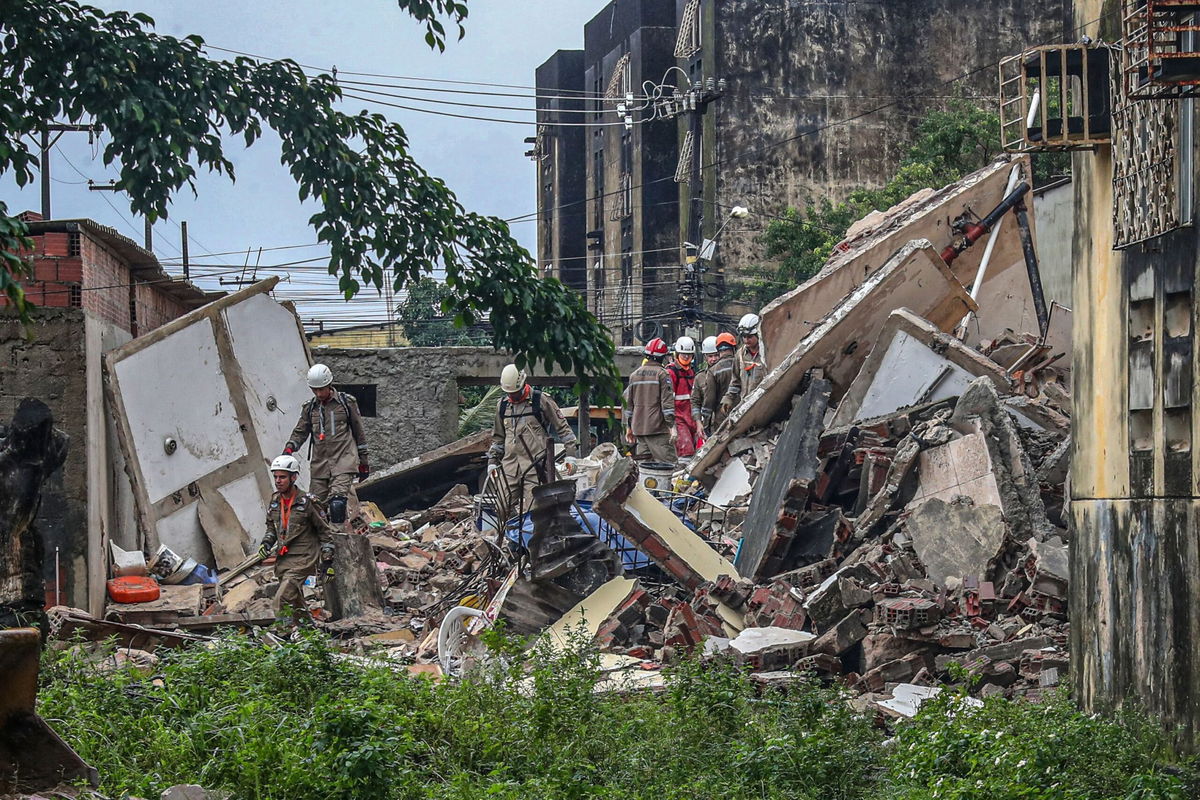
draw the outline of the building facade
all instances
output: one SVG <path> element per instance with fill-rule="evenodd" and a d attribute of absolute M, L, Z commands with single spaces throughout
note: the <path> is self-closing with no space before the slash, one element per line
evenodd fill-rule
<path fill-rule="evenodd" d="M 138 541 L 132 495 L 103 390 L 102 354 L 207 302 L 210 296 L 193 285 L 166 275 L 154 255 L 114 230 L 88 219 L 47 221 L 28 211 L 25 218 L 34 247 L 25 256 L 32 261 L 34 276 L 22 286 L 36 306 L 28 330 L 9 310 L 0 306 L 0 420 L 9 421 L 22 397 L 37 397 L 51 408 L 58 426 L 71 437 L 66 463 L 45 486 L 38 523 L 46 549 L 45 575 L 48 602 L 58 601 L 100 613 L 103 604 L 107 541 L 127 546 Z"/>
<path fill-rule="evenodd" d="M 692 295 L 706 310 L 735 315 L 747 309 L 730 302 L 724 281 L 746 267 L 766 263 L 762 236 L 768 224 L 789 209 L 825 199 L 840 201 L 856 188 L 881 186 L 894 174 L 923 115 L 962 95 L 986 107 L 994 106 L 997 61 L 1028 43 L 1060 42 L 1069 32 L 1070 1 L 966 3 L 956 0 L 908 0 L 902 3 L 866 3 L 850 0 L 808 3 L 781 0 L 673 0 L 669 3 L 611 2 L 585 28 L 584 87 L 595 112 L 585 133 L 589 305 L 624 342 L 661 332 L 677 332 L 684 265 L 706 238 L 719 236 Z M 633 114 L 633 131 L 624 131 L 617 105 L 628 90 L 634 97 L 633 107 L 652 106 Z M 539 173 L 539 218 L 563 202 L 550 203 L 545 173 Z M 539 262 L 552 264 L 557 244 L 539 238 Z M 648 102 L 643 80 L 665 88 L 656 102 Z M 695 88 L 700 104 L 672 100 L 675 88 L 686 96 Z M 748 219 L 729 219 L 734 205 L 751 209 Z M 565 169 L 578 169 L 569 156 L 558 156 Z M 648 323 L 669 321 L 665 329 Z"/>
<path fill-rule="evenodd" d="M 537 95 L 537 135 L 529 154 L 536 164 L 538 187 L 538 264 L 543 273 L 557 278 L 572 289 L 585 293 L 587 287 L 586 164 L 585 156 L 587 102 L 584 92 L 584 50 L 559 50 L 537 69 L 535 82 Z"/>
<path fill-rule="evenodd" d="M 674 64 L 673 47 L 676 34 L 672 0 L 613 0 L 584 27 L 584 84 L 590 111 L 585 135 L 587 294 L 589 307 L 612 332 L 619 344 L 629 344 L 655 334 L 655 319 L 670 315 L 676 303 L 676 284 L 679 273 L 676 189 L 672 181 L 677 160 L 676 126 L 665 120 L 652 120 L 644 113 L 633 114 L 629 126 L 615 109 L 632 95 L 634 104 L 642 104 L 645 83 L 661 83 Z M 647 320 L 646 330 L 638 330 L 641 321 Z"/>
<path fill-rule="evenodd" d="M 1145 710 L 1178 735 L 1179 746 L 1194 751 L 1200 743 L 1200 541 L 1200 468 L 1195 291 L 1200 270 L 1200 249 L 1194 200 L 1196 142 L 1194 101 L 1180 95 L 1194 92 L 1198 84 L 1191 69 L 1181 82 L 1169 79 L 1177 66 L 1168 59 L 1146 61 L 1146 40 L 1166 41 L 1144 25 L 1144 6 L 1105 0 L 1075 0 L 1075 24 L 1094 41 L 1120 42 L 1123 48 L 1111 50 L 1112 143 L 1074 154 L 1075 215 L 1073 453 L 1070 478 L 1071 568 L 1071 669 L 1077 697 L 1088 711 L 1130 705 Z M 1200 30 L 1193 18 L 1168 18 L 1158 22 L 1190 29 L 1191 42 Z M 1185 40 L 1179 56 L 1196 64 L 1195 46 Z M 1121 24 L 1127 13 L 1134 25 Z"/>

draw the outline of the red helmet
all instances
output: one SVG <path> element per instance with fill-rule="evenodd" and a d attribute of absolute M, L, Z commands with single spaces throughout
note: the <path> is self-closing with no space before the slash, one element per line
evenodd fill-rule
<path fill-rule="evenodd" d="M 658 358 L 666 356 L 668 352 L 668 347 L 665 341 L 661 338 L 656 337 L 648 342 L 645 346 L 644 352 L 647 357 Z"/>
<path fill-rule="evenodd" d="M 718 349 L 726 348 L 735 349 L 737 346 L 737 341 L 733 334 L 728 332 L 723 332 L 716 337 L 716 344 Z"/>

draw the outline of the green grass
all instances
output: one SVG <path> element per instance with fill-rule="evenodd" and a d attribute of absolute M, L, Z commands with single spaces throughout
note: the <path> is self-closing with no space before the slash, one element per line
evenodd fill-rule
<path fill-rule="evenodd" d="M 735 666 L 686 663 L 673 670 L 665 694 L 595 695 L 596 659 L 585 652 L 556 657 L 543 653 L 467 682 L 438 684 L 340 660 L 316 637 L 273 650 L 244 638 L 225 638 L 219 646 L 167 652 L 158 674 L 162 687 L 132 671 L 102 676 L 79 650 L 46 655 L 39 711 L 101 773 L 105 794 L 153 797 L 173 783 L 196 783 L 243 798 L 822 798 L 1188 798 L 1200 787 L 1191 765 L 1165 767 L 1164 738 L 1142 719 L 1128 715 L 1110 721 L 1076 713 L 1064 695 L 1039 705 L 991 700 L 981 709 L 951 714 L 956 700 L 947 692 L 891 737 L 851 710 L 837 692 L 814 683 L 784 695 L 759 693 Z"/>

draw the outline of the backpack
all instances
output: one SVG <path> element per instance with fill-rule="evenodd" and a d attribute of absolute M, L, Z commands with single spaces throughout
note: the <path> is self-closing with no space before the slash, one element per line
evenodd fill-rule
<path fill-rule="evenodd" d="M 530 400 L 533 412 L 533 415 L 544 430 L 546 425 L 543 415 L 542 406 L 542 392 L 536 388 L 532 390 Z M 499 414 L 502 420 L 505 416 L 510 403 L 507 395 L 501 399 L 499 406 Z"/>

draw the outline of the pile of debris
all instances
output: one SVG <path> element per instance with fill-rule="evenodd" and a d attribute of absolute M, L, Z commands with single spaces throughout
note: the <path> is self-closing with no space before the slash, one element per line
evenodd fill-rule
<path fill-rule="evenodd" d="M 486 436 L 477 434 L 392 469 L 339 545 L 334 586 L 308 586 L 319 627 L 363 652 L 383 648 L 386 657 L 433 671 L 459 672 L 471 664 L 483 629 L 503 619 L 509 630 L 560 647 L 578 630 L 600 647 L 615 687 L 622 672 L 637 686 L 654 686 L 656 669 L 688 653 L 735 658 L 765 684 L 786 683 L 811 672 L 859 691 L 862 706 L 886 715 L 907 714 L 942 685 L 970 681 L 975 695 L 1034 696 L 1062 681 L 1067 668 L 1068 543 L 1063 511 L 1070 444 L 1069 310 L 1042 299 L 1035 262 L 1011 223 L 1002 231 L 1003 218 L 1029 188 L 1015 183 L 1028 162 L 1000 162 L 938 192 L 926 192 L 857 226 L 818 276 L 763 309 L 770 370 L 667 488 L 611 449 L 564 465 L 565 478 L 537 489 L 531 514 L 502 523 L 490 519 L 486 494 L 473 496 L 466 483 L 478 488 Z M 234 620 L 269 622 L 273 577 L 266 564 L 228 573 L 215 585 L 168 587 L 157 608 L 109 607 L 112 622 L 188 631 Z M 442 495 L 429 507 L 406 509 L 402 504 Z M 993 225 L 988 248 L 967 249 L 988 230 Z M 980 221 L 971 206 L 998 209 Z M 1037 334 L 1016 333 L 1028 322 Z"/>

